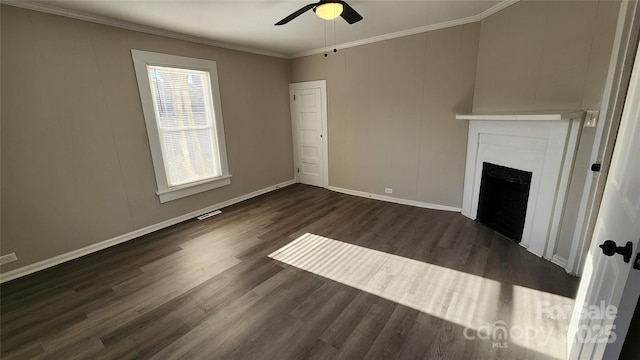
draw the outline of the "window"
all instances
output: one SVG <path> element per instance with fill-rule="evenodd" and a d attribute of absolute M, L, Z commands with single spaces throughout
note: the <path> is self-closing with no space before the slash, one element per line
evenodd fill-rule
<path fill-rule="evenodd" d="M 136 50 L 132 50 L 132 54 L 149 140 L 160 201 L 166 202 L 230 184 L 224 137 L 224 133 L 216 65 L 215 61 L 197 59 Z"/>

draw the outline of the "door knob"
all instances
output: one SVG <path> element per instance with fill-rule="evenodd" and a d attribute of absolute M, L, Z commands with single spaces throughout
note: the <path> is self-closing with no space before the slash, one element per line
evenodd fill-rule
<path fill-rule="evenodd" d="M 632 249 L 633 245 L 631 241 L 627 242 L 625 246 L 621 247 L 617 246 L 615 242 L 611 240 L 606 240 L 603 244 L 599 245 L 603 252 L 605 256 L 612 256 L 616 254 L 623 255 L 624 262 L 627 263 L 630 261 L 632 254 Z"/>

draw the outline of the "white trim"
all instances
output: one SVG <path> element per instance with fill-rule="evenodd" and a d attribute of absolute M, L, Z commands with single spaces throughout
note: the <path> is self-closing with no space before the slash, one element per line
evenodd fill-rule
<path fill-rule="evenodd" d="M 221 99 L 216 61 L 186 57 L 132 49 L 131 51 L 149 142 L 160 202 L 163 203 L 231 184 L 231 175 L 229 174 Z M 209 82 L 206 87 L 210 93 L 211 97 L 205 96 L 205 105 L 212 121 L 210 133 L 215 142 L 211 144 L 213 153 L 216 150 L 220 168 L 220 174 L 214 178 L 206 179 L 193 183 L 189 183 L 179 186 L 170 186 L 168 176 L 166 155 L 159 123 L 158 112 L 154 104 L 154 98 L 148 70 L 149 66 L 165 66 L 173 68 L 203 71 L 207 73 Z"/>
<path fill-rule="evenodd" d="M 154 35 L 221 48 L 263 55 L 281 58 L 291 58 L 281 53 L 237 45 L 207 39 L 200 37 L 147 26 L 116 19 L 63 8 L 48 4 L 27 1 L 3 0 L 2 3 L 7 5 L 65 17 L 119 28 Z"/>
<path fill-rule="evenodd" d="M 432 31 L 478 22 L 489 16 L 494 14 L 499 11 L 521 0 L 505 0 L 477 15 L 445 22 L 423 26 L 415 28 L 377 36 L 336 45 L 335 48 L 340 50 L 344 49 L 373 43 L 427 32 Z M 325 47 L 292 54 L 289 58 L 297 58 L 311 55 L 324 53 L 326 51 Z"/>
<path fill-rule="evenodd" d="M 573 119 L 584 116 L 584 112 L 579 110 L 575 111 L 554 113 L 524 113 L 502 114 L 464 114 L 456 115 L 456 119 L 461 120 L 488 121 L 557 121 L 569 119 Z"/>
<path fill-rule="evenodd" d="M 287 55 L 282 53 L 237 45 L 211 40 L 196 36 L 189 35 L 142 25 L 116 19 L 63 8 L 47 4 L 28 1 L 2 0 L 2 3 L 12 6 L 41 12 L 100 24 L 160 36 L 196 43 L 227 49 L 281 58 L 288 59 L 323 53 L 325 49 L 316 49 Z M 337 45 L 336 49 L 343 49 L 416 34 L 477 22 L 519 1 L 520 0 L 505 0 L 477 15 L 441 23 L 429 25 L 378 36 Z"/>
<path fill-rule="evenodd" d="M 554 208 L 555 210 L 551 222 L 549 230 L 549 243 L 545 251 L 545 257 L 553 259 L 556 255 L 556 252 L 560 238 L 561 223 L 564 217 L 569 189 L 569 183 L 573 175 L 573 170 L 574 162 L 577 156 L 578 148 L 578 144 L 581 134 L 584 112 L 582 112 L 571 119 L 568 137 L 565 145 L 564 158 L 560 174 Z M 562 268 L 566 268 L 566 259 L 565 264 Z"/>
<path fill-rule="evenodd" d="M 109 239 L 63 254 L 32 264 L 4 273 L 0 274 L 0 283 L 12 280 L 78 258 L 139 237 L 153 232 L 219 209 L 250 199 L 277 189 L 297 183 L 294 179 L 274 185 L 237 197 L 171 219 Z"/>
<path fill-rule="evenodd" d="M 627 19 L 627 15 L 633 18 L 636 7 L 630 2 L 622 1 L 620 7 L 607 76 L 605 83 L 600 109 L 601 119 L 597 124 L 595 138 L 592 148 L 590 163 L 609 161 L 613 150 L 612 144 L 615 140 L 615 136 L 620 119 L 613 120 L 617 110 L 623 108 L 626 97 L 620 95 L 622 88 L 627 86 L 620 83 L 624 80 L 623 73 L 628 70 L 623 68 L 625 65 L 632 66 L 633 62 L 627 59 L 634 59 L 637 39 L 633 34 L 637 30 L 637 26 L 626 30 L 626 26 L 633 23 L 633 19 Z M 592 239 L 593 231 L 603 191 L 603 185 L 609 165 L 603 162 L 600 173 L 588 172 L 583 190 L 568 260 L 567 271 L 574 276 L 581 276 L 588 249 Z M 622 92 L 626 95 L 626 88 Z"/>
<path fill-rule="evenodd" d="M 478 16 L 481 20 L 486 18 L 516 3 L 521 0 L 505 0 L 479 14 Z"/>
<path fill-rule="evenodd" d="M 228 185 L 231 183 L 231 175 L 227 175 L 211 179 L 209 179 L 197 184 L 186 184 L 185 186 L 176 188 L 169 188 L 155 192 L 159 197 L 161 203 L 163 203 L 181 198 Z"/>
<path fill-rule="evenodd" d="M 295 90 L 313 89 L 318 88 L 320 89 L 321 102 L 321 119 L 323 155 L 322 167 L 323 175 L 323 188 L 328 188 L 329 184 L 328 147 L 328 139 L 329 135 L 328 128 L 328 112 L 327 99 L 326 80 L 318 80 L 316 81 L 310 81 L 294 83 L 289 83 L 289 94 L 291 118 L 292 122 L 295 122 L 294 111 L 295 111 L 293 99 L 293 95 Z M 294 177 L 299 182 L 298 174 L 295 169 L 297 165 L 296 144 L 297 140 L 296 139 L 295 133 L 292 133 L 294 149 Z M 294 123 L 292 123 L 292 132 L 296 128 Z"/>
<path fill-rule="evenodd" d="M 567 266 L 568 260 L 556 254 L 550 259 L 549 259 L 551 262 L 565 269 L 567 268 Z"/>
<path fill-rule="evenodd" d="M 478 206 L 483 161 L 520 170 L 532 172 L 530 191 L 522 237 L 520 244 L 539 257 L 551 258 L 555 252 L 569 184 L 582 122 L 584 114 L 581 110 L 577 112 L 561 113 L 561 121 L 549 121 L 531 117 L 528 121 L 516 120 L 512 121 L 494 120 L 489 121 L 493 116 L 487 115 L 478 121 L 471 119 L 469 127 L 463 198 L 462 214 L 472 219 L 476 219 Z M 553 113 L 549 113 L 543 118 L 550 118 Z"/>
<path fill-rule="evenodd" d="M 439 210 L 457 212 L 461 212 L 461 208 L 429 203 L 399 198 L 371 193 L 348 189 L 341 188 L 332 186 L 328 186 L 328 190 L 334 191 L 346 194 L 351 195 L 368 198 L 400 204 L 413 206 L 422 208 L 426 208 L 435 210 Z"/>

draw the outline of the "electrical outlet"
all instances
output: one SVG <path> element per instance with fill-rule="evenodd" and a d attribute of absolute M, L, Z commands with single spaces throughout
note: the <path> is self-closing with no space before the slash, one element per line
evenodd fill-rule
<path fill-rule="evenodd" d="M 393 189 L 391 188 L 385 188 L 385 193 L 387 194 L 391 194 L 393 193 Z"/>
<path fill-rule="evenodd" d="M 11 253 L 6 255 L 0 256 L 0 265 L 2 265 L 16 261 L 17 261 L 17 257 L 15 253 Z"/>
<path fill-rule="evenodd" d="M 585 116 L 584 127 L 596 127 L 599 114 L 599 110 L 587 110 Z"/>

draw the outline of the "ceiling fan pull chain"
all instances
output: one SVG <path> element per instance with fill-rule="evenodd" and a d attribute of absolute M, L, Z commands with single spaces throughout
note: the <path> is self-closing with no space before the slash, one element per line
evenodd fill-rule
<path fill-rule="evenodd" d="M 334 18 L 333 23 L 333 37 L 334 47 L 333 52 L 335 53 L 337 52 L 336 43 L 337 43 L 336 38 L 336 23 Z"/>
<path fill-rule="evenodd" d="M 326 58 L 328 56 L 327 51 L 327 30 L 326 21 L 322 21 L 324 22 L 324 57 Z"/>

